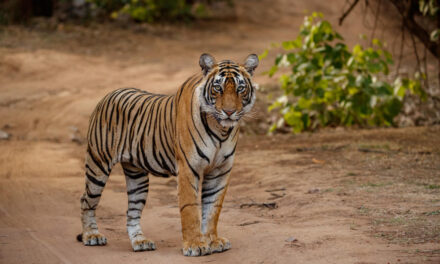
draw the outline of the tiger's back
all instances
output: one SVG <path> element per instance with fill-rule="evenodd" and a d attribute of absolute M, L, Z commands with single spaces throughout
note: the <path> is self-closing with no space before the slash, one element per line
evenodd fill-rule
<path fill-rule="evenodd" d="M 134 88 L 123 88 L 114 91 L 105 96 L 98 104 L 90 119 L 88 135 L 88 151 L 104 166 L 113 165 L 119 162 L 132 164 L 158 176 L 176 175 L 176 163 L 174 155 L 175 113 L 174 103 L 175 95 L 163 95 L 151 93 Z M 108 173 L 111 168 L 105 168 Z"/>

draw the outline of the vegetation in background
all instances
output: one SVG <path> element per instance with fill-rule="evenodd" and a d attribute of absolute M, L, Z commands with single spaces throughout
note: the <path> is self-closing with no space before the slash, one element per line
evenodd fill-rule
<path fill-rule="evenodd" d="M 62 21 L 71 19 L 88 20 L 94 20 L 102 18 L 125 19 L 132 20 L 138 22 L 149 22 L 166 21 L 170 22 L 175 21 L 188 21 L 192 19 L 209 17 L 211 4 L 218 2 L 225 2 L 229 5 L 233 4 L 233 0 L 6 0 L 0 3 L 0 24 L 17 23 L 27 23 L 32 17 L 39 16 L 44 16 L 49 17 L 53 16 Z"/>
<path fill-rule="evenodd" d="M 416 79 L 398 78 L 391 82 L 387 81 L 390 66 L 393 62 L 391 54 L 384 49 L 382 44 L 378 39 L 373 40 L 372 47 L 364 48 L 360 45 L 355 45 L 350 52 L 341 35 L 334 31 L 330 23 L 322 19 L 322 14 L 316 12 L 305 18 L 298 37 L 293 40 L 281 43 L 285 52 L 278 55 L 273 66 L 268 73 L 271 77 L 281 68 L 290 68 L 289 73 L 282 74 L 280 78 L 281 88 L 284 94 L 273 102 L 269 110 L 278 109 L 281 115 L 280 119 L 271 126 L 271 131 L 286 125 L 291 126 L 294 132 L 300 132 L 304 130 L 313 130 L 319 127 L 332 126 L 346 126 L 357 125 L 362 127 L 373 126 L 393 126 L 395 117 L 400 113 L 406 91 L 424 98 L 425 94 L 421 87 L 419 79 L 424 77 L 419 74 Z M 268 50 L 261 57 L 266 57 Z"/>
<path fill-rule="evenodd" d="M 373 19 L 371 34 L 371 38 L 374 38 L 375 32 L 389 24 L 393 20 L 401 22 L 400 39 L 400 51 L 396 51 L 394 55 L 399 53 L 396 71 L 399 71 L 404 52 L 410 49 L 416 60 L 412 66 L 415 70 L 425 74 L 425 78 L 422 84 L 427 93 L 427 103 L 420 107 L 425 115 L 438 116 L 437 111 L 439 104 L 438 96 L 440 84 L 440 0 L 435 0 L 355 0 L 351 1 L 347 1 L 348 8 L 343 7 L 344 11 L 339 20 L 340 27 L 344 20 L 360 3 L 365 3 L 362 5 L 363 20 Z M 436 70 L 428 74 L 428 52 L 437 59 L 438 66 Z M 393 10 L 397 11 L 397 16 L 391 13 L 389 13 Z M 432 77 L 437 76 L 437 80 Z"/>
<path fill-rule="evenodd" d="M 91 3 L 93 8 L 115 19 L 122 17 L 128 17 L 137 22 L 146 22 L 150 23 L 158 21 L 188 21 L 197 18 L 206 18 L 209 14 L 209 6 L 215 2 L 226 2 L 230 5 L 232 5 L 232 0 L 87 0 L 87 2 Z"/>
<path fill-rule="evenodd" d="M 194 13 L 191 11 L 195 1 L 181 0 L 88 0 L 89 2 L 94 4 L 96 7 L 105 11 L 115 19 L 121 16 L 126 15 L 135 21 L 142 22 L 153 22 L 159 20 L 175 21 L 176 20 L 185 20 L 193 17 Z"/>
<path fill-rule="evenodd" d="M 439 6 L 438 5 L 437 0 L 419 0 L 419 10 L 423 15 L 428 17 L 433 20 L 438 20 L 439 18 L 438 17 L 440 14 Z M 440 28 L 436 28 L 430 32 L 430 40 L 433 42 L 439 42 Z M 440 24 L 436 26 L 440 26 Z"/>
<path fill-rule="evenodd" d="M 44 16 L 48 17 L 53 15 L 54 5 L 55 0 L 2 0 L 0 3 L 0 24 L 17 23 L 27 22 L 31 17 L 36 16 Z"/>

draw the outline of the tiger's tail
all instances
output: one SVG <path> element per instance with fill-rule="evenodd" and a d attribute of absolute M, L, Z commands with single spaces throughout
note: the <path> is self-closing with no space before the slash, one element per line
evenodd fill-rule
<path fill-rule="evenodd" d="M 76 237 L 77 241 L 79 242 L 83 242 L 82 235 L 83 234 L 78 234 Z"/>

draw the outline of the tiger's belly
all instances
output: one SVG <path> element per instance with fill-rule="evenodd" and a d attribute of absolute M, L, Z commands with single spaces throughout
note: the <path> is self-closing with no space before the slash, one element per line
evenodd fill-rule
<path fill-rule="evenodd" d="M 173 176 L 177 176 L 178 171 L 175 156 L 165 150 L 167 149 L 157 149 L 155 143 L 150 142 L 147 147 L 143 147 L 140 143 L 136 148 L 136 150 L 130 152 L 126 151 L 122 154 L 121 158 L 121 162 L 125 162 L 130 163 L 139 168 L 143 169 L 148 172 L 156 176 L 165 177 Z"/>

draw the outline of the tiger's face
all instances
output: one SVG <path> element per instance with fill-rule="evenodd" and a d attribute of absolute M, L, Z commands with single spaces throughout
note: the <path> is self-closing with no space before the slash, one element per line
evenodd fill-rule
<path fill-rule="evenodd" d="M 235 126 L 242 117 L 249 113 L 252 108 L 256 98 L 255 93 L 255 88 L 252 83 L 251 78 L 253 72 L 258 65 L 258 58 L 254 53 L 248 56 L 244 64 L 238 64 L 228 60 L 223 61 L 216 63 L 214 58 L 208 54 L 203 54 L 200 58 L 200 65 L 206 78 L 206 81 L 200 94 L 202 111 L 210 114 L 224 127 L 230 127 Z"/>

